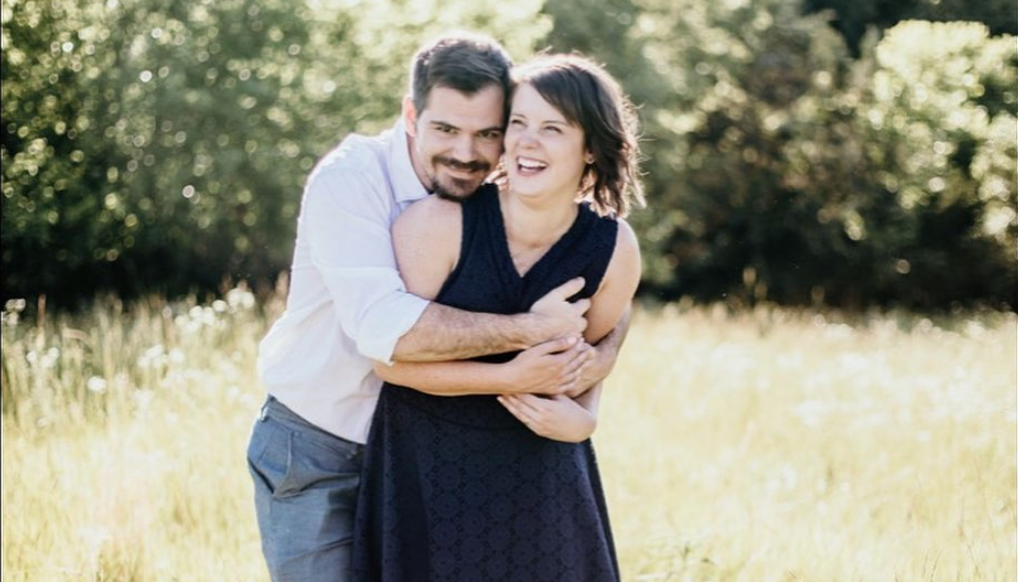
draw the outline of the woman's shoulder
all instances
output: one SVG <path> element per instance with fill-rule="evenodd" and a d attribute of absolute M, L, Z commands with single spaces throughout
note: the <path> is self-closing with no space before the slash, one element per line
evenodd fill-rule
<path fill-rule="evenodd" d="M 392 225 L 391 231 L 395 242 L 404 248 L 408 246 L 421 246 L 432 250 L 447 249 L 458 251 L 459 240 L 462 230 L 463 221 L 461 204 L 432 195 L 412 204 L 397 217 Z"/>
<path fill-rule="evenodd" d="M 600 246 L 605 248 L 609 258 L 608 271 L 617 271 L 620 267 L 626 271 L 631 271 L 634 265 L 639 269 L 641 259 L 639 241 L 635 231 L 628 222 L 624 219 L 613 214 L 605 216 L 597 216 L 599 238 L 602 242 Z"/>
<path fill-rule="evenodd" d="M 615 237 L 613 259 L 622 261 L 639 263 L 640 259 L 639 239 L 631 226 L 625 219 L 619 218 L 613 218 L 617 224 Z"/>
<path fill-rule="evenodd" d="M 462 212 L 459 204 L 433 195 L 414 203 L 397 217 L 392 226 L 392 241 L 401 275 L 410 290 L 421 297 L 432 298 L 436 296 L 441 284 L 456 265 L 462 232 Z"/>
<path fill-rule="evenodd" d="M 410 205 L 396 220 L 396 224 L 414 222 L 422 228 L 431 228 L 444 225 L 451 221 L 458 221 L 461 213 L 460 205 L 456 202 L 445 199 L 435 195 L 430 195 Z"/>
<path fill-rule="evenodd" d="M 614 218 L 618 225 L 618 232 L 617 237 L 620 244 L 624 244 L 638 249 L 639 245 L 638 238 L 631 225 L 625 219 L 619 218 Z"/>

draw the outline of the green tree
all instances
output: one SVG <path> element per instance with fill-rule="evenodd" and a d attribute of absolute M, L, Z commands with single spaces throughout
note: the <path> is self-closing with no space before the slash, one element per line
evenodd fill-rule
<path fill-rule="evenodd" d="M 1015 78 L 1013 37 L 990 38 L 986 27 L 970 24 L 903 24 L 857 62 L 820 16 L 802 18 L 795 2 L 774 1 L 720 5 L 691 2 L 660 3 L 644 1 L 638 28 L 649 60 L 660 77 L 671 82 L 672 93 L 644 111 L 656 175 L 649 176 L 652 212 L 643 217 L 646 289 L 668 300 L 686 293 L 709 301 L 725 296 L 748 302 L 763 298 L 792 303 L 820 302 L 856 306 L 882 302 L 935 308 L 956 301 L 988 300 L 1015 304 L 1013 185 L 1014 145 Z"/>
<path fill-rule="evenodd" d="M 295 58 L 307 37 L 302 12 L 283 2 L 270 3 L 235 0 L 227 2 L 86 5 L 81 8 L 58 2 L 23 3 L 11 7 L 4 26 L 4 240 L 5 294 L 47 294 L 58 299 L 107 287 L 127 295 L 153 289 L 177 292 L 214 286 L 224 274 L 282 258 L 268 242 L 279 235 L 278 224 L 264 218 L 294 213 L 280 193 L 297 188 L 302 139 L 311 123 L 291 113 L 305 96 L 299 87 L 306 62 Z M 36 37 L 54 39 L 41 51 Z"/>
<path fill-rule="evenodd" d="M 502 11 L 465 1 L 427 4 L 402 2 L 350 2 L 309 5 L 282 0 L 200 0 L 196 2 L 140 0 L 76 5 L 55 0 L 4 1 L 3 8 L 3 143 L 3 293 L 5 297 L 47 295 L 56 301 L 90 297 L 97 290 L 114 290 L 127 297 L 154 290 L 169 293 L 215 289 L 223 278 L 269 280 L 288 266 L 303 180 L 317 158 L 351 131 L 378 131 L 393 121 L 406 90 L 407 63 L 413 51 L 424 39 L 453 27 L 488 30 L 518 54 L 531 51 L 533 40 L 546 32 L 549 22 L 537 14 L 541 3 L 527 0 Z"/>
<path fill-rule="evenodd" d="M 980 22 L 988 26 L 993 35 L 1009 34 L 1018 36 L 1018 4 L 1010 0 L 983 0 L 976 2 L 965 0 L 803 0 L 804 13 L 826 12 L 830 14 L 831 25 L 842 34 L 853 55 L 858 57 L 863 40 L 868 30 L 882 31 L 892 27 L 903 20 L 916 19 L 945 22 L 952 21 L 969 21 Z"/>
<path fill-rule="evenodd" d="M 865 145 L 862 153 L 876 183 L 872 193 L 905 219 L 880 232 L 870 227 L 870 213 L 861 212 L 861 235 L 876 234 L 866 245 L 882 255 L 871 261 L 870 273 L 881 296 L 903 296 L 925 306 L 983 298 L 1015 304 L 1018 263 L 1016 255 L 1015 168 L 1018 163 L 1018 87 L 1018 50 L 1013 36 L 991 37 L 986 26 L 976 23 L 937 23 L 910 20 L 892 28 L 858 65 L 856 91 L 848 94 L 859 101 L 853 122 Z"/>

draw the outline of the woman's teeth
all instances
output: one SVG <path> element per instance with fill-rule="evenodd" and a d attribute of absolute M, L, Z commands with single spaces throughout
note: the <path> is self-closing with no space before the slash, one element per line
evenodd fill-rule
<path fill-rule="evenodd" d="M 538 160 L 531 159 L 527 158 L 518 158 L 517 161 L 518 166 L 521 170 L 534 171 L 540 170 L 546 168 L 547 164 Z"/>

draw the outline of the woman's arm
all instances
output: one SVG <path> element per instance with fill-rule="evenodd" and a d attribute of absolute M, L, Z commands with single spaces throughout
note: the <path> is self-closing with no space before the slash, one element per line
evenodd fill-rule
<path fill-rule="evenodd" d="M 615 248 L 610 262 L 598 290 L 591 299 L 591 306 L 586 315 L 588 324 L 583 336 L 589 344 L 596 345 L 615 328 L 629 308 L 640 280 L 641 272 L 641 264 L 639 244 L 635 234 L 627 222 L 619 218 L 619 225 Z"/>
<path fill-rule="evenodd" d="M 503 394 L 526 393 L 557 395 L 573 390 L 580 379 L 583 367 L 592 358 L 593 349 L 573 336 L 544 343 L 524 351 L 508 362 L 498 364 L 470 361 L 461 361 L 414 363 L 395 362 L 392 366 L 377 361 L 374 366 L 376 374 L 387 382 L 442 396 L 457 396 L 473 394 Z"/>
<path fill-rule="evenodd" d="M 555 394 L 574 389 L 584 367 L 595 354 L 578 336 L 555 339 L 526 350 L 504 365 L 467 361 L 375 363 L 375 372 L 385 381 L 437 395 L 491 394 L 525 392 Z M 393 245 L 400 274 L 409 292 L 428 300 L 435 298 L 458 262 L 462 235 L 462 206 L 458 203 L 430 196 L 414 204 L 398 217 L 392 226 Z"/>
<path fill-rule="evenodd" d="M 585 336 L 587 342 L 596 343 L 610 334 L 619 336 L 613 340 L 612 366 L 628 327 L 628 318 L 631 302 L 639 282 L 641 266 L 638 242 L 631 228 L 625 221 L 619 219 L 619 231 L 614 252 L 601 286 L 592 299 L 592 304 L 587 313 L 588 325 Z M 525 394 L 503 396 L 498 399 L 509 411 L 535 433 L 550 439 L 568 442 L 580 442 L 590 437 L 596 428 L 598 407 L 603 384 L 598 380 L 590 389 L 571 399 L 565 395 L 548 398 Z"/>
<path fill-rule="evenodd" d="M 602 385 L 599 383 L 574 399 L 564 395 L 558 395 L 548 398 L 531 394 L 508 394 L 499 397 L 499 401 L 519 420 L 527 426 L 534 433 L 549 439 L 565 442 L 582 442 L 592 436 L 597 424 L 597 409 Z"/>
<path fill-rule="evenodd" d="M 458 262 L 462 235 L 462 208 L 458 203 L 431 196 L 413 204 L 396 219 L 392 226 L 393 247 L 400 276 L 409 292 L 432 302 Z"/>

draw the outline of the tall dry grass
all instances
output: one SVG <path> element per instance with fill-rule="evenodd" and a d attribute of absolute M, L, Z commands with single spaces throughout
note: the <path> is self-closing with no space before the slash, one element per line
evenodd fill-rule
<path fill-rule="evenodd" d="M 720 306 L 640 310 L 604 397 L 596 442 L 625 580 L 724 581 L 1008 581 L 1016 580 L 1016 390 L 1018 386 L 1018 328 L 1014 314 L 981 313 L 931 320 L 899 313 L 844 317 L 765 307 L 733 313 Z M 262 307 L 242 288 L 213 303 L 148 301 L 127 307 L 109 299 L 80 317 L 48 316 L 41 322 L 18 319 L 18 304 L 9 304 L 3 316 L 2 437 L 2 575 L 4 581 L 265 581 L 244 458 L 249 426 L 264 396 L 254 372 L 256 343 L 279 310 L 278 302 Z"/>

